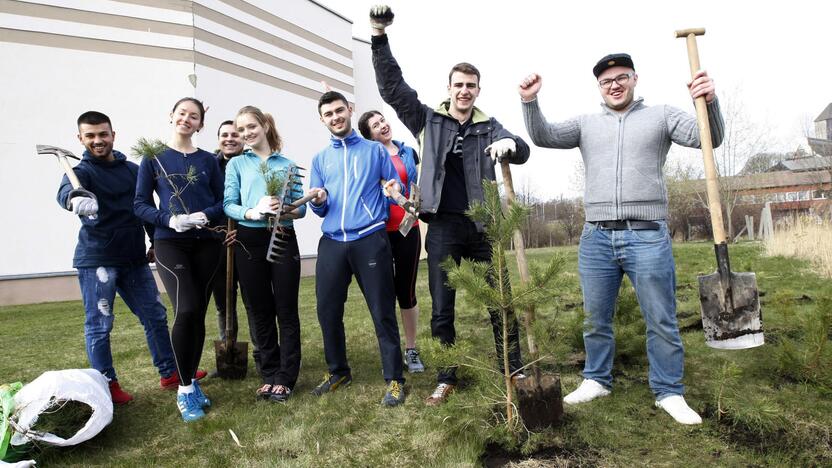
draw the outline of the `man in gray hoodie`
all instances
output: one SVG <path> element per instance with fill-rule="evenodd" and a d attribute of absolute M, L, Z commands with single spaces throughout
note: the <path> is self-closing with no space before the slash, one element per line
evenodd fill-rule
<path fill-rule="evenodd" d="M 604 102 L 600 113 L 584 115 L 558 123 L 547 123 L 536 100 L 543 83 L 539 74 L 528 75 L 519 86 L 526 129 L 537 146 L 560 149 L 579 148 L 584 162 L 586 184 L 584 198 L 586 217 L 579 248 L 579 270 L 586 314 L 584 337 L 586 360 L 581 386 L 564 398 L 566 404 L 578 404 L 608 395 L 612 386 L 611 372 L 614 354 L 612 319 L 619 288 L 625 273 L 633 284 L 646 323 L 650 386 L 656 397 L 656 403 L 681 424 L 701 424 L 701 417 L 685 403 L 683 383 L 684 352 L 676 318 L 675 299 L 675 268 L 667 225 L 667 193 L 662 171 L 671 142 L 688 147 L 700 147 L 696 117 L 670 106 L 647 106 L 634 92 L 638 79 L 631 56 L 621 53 L 604 56 L 593 69 Z M 701 70 L 688 85 L 692 99 L 705 96 L 709 115 L 709 125 L 715 147 L 722 142 L 724 126 L 712 80 Z"/>

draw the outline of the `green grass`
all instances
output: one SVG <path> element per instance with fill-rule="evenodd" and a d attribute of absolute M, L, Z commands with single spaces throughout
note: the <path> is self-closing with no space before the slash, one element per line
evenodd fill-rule
<path fill-rule="evenodd" d="M 203 388 L 214 404 L 205 420 L 186 426 L 176 411 L 173 393 L 158 389 L 158 376 L 151 364 L 140 325 L 120 301 L 116 306 L 117 321 L 112 338 L 116 367 L 121 384 L 137 398 L 126 407 L 116 407 L 113 423 L 94 439 L 71 449 L 46 448 L 35 456 L 42 466 L 336 466 L 470 466 L 532 457 L 520 466 L 573 466 L 582 465 L 627 466 L 819 466 L 832 464 L 832 386 L 832 351 L 825 341 L 829 336 L 830 281 L 816 276 L 806 262 L 779 257 L 762 258 L 756 243 L 731 246 L 733 270 L 756 272 L 762 296 L 767 345 L 752 350 L 722 351 L 706 348 L 699 320 L 697 275 L 714 272 L 711 244 L 684 244 L 675 246 L 678 282 L 679 320 L 686 349 L 686 400 L 705 417 L 703 426 L 681 427 L 654 406 L 648 384 L 642 319 L 626 285 L 620 302 L 614 391 L 609 398 L 567 409 L 563 425 L 540 434 L 521 434 L 517 441 L 497 423 L 500 409 L 487 402 L 498 382 L 468 368 L 460 370 L 467 384 L 442 407 L 426 408 L 422 401 L 432 390 L 440 350 L 429 338 L 430 301 L 424 264 L 417 288 L 421 311 L 419 340 L 429 372 L 407 376 L 408 402 L 402 407 L 389 409 L 379 406 L 384 390 L 377 344 L 371 321 L 357 286 L 351 287 L 346 314 L 348 350 L 355 380 L 348 389 L 318 398 L 308 394 L 326 370 L 315 311 L 314 278 L 302 280 L 300 297 L 303 340 L 303 366 L 295 394 L 286 405 L 254 401 L 254 391 L 259 384 L 250 358 L 249 377 L 243 381 L 204 380 Z M 78 301 L 0 308 L 0 346 L 6 358 L 0 362 L 0 382 L 30 381 L 46 370 L 85 367 L 82 308 Z M 583 354 L 581 338 L 581 294 L 578 286 L 576 248 L 530 250 L 531 261 L 543 261 L 555 251 L 568 257 L 566 282 L 557 306 L 538 311 L 536 331 L 542 352 L 549 356 L 543 367 L 561 373 L 565 393 L 580 383 Z M 494 363 L 493 339 L 486 312 L 470 308 L 460 298 L 457 313 L 458 340 L 473 357 Z M 205 346 L 202 368 L 214 368 L 213 342 Z M 209 337 L 217 336 L 212 306 L 206 321 Z M 239 436 L 242 448 L 233 443 L 229 428 Z"/>

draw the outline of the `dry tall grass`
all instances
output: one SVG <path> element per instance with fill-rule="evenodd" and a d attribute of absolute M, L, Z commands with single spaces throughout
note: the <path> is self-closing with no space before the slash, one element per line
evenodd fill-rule
<path fill-rule="evenodd" d="M 832 222 L 820 222 L 816 219 L 805 217 L 801 217 L 787 228 L 776 230 L 772 238 L 765 242 L 765 252 L 767 256 L 786 256 L 802 258 L 810 261 L 820 275 L 832 278 Z"/>

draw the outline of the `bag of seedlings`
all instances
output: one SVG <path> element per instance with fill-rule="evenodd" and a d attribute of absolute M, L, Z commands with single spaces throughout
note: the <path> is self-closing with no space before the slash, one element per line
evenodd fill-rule
<path fill-rule="evenodd" d="M 113 408 L 107 380 L 100 372 L 92 369 L 72 369 L 46 372 L 19 390 L 14 396 L 14 413 L 9 421 L 14 431 L 10 441 L 12 448 L 35 442 L 39 442 L 62 447 L 75 445 L 90 439 L 99 433 L 112 421 Z"/>

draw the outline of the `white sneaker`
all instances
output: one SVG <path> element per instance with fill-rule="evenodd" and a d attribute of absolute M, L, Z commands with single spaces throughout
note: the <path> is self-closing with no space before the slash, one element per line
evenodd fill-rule
<path fill-rule="evenodd" d="M 702 424 L 702 419 L 698 414 L 688 406 L 683 396 L 679 395 L 672 395 L 655 402 L 656 406 L 663 409 L 679 423 L 682 424 L 691 425 Z"/>
<path fill-rule="evenodd" d="M 612 392 L 596 381 L 589 379 L 584 379 L 577 389 L 567 395 L 564 399 L 564 403 L 571 405 L 587 402 L 597 398 L 609 395 Z"/>

